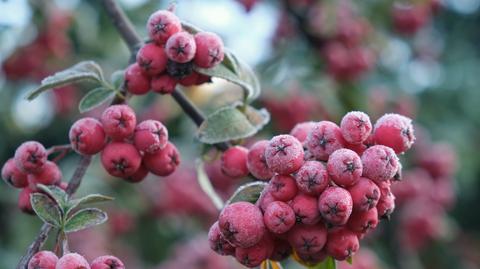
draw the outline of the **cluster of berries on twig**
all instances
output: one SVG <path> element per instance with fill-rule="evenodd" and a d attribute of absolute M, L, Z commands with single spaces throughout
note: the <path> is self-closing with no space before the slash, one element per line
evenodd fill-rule
<path fill-rule="evenodd" d="M 35 254 L 30 260 L 28 264 L 28 269 L 35 269 L 39 268 L 46 269 L 80 269 L 78 268 L 87 269 L 125 269 L 125 266 L 121 260 L 114 256 L 101 256 L 93 260 L 91 264 L 82 256 L 76 253 L 70 253 L 66 254 L 59 259 L 56 254 L 50 251 L 40 251 Z"/>

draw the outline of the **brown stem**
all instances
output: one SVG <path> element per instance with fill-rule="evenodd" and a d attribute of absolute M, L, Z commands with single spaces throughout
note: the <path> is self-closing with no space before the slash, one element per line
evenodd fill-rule
<path fill-rule="evenodd" d="M 47 155 L 55 154 L 59 154 L 53 158 L 52 161 L 56 163 L 57 162 L 64 158 L 68 153 L 72 149 L 70 144 L 66 144 L 64 145 L 60 145 L 52 146 L 51 148 L 47 149 Z"/>

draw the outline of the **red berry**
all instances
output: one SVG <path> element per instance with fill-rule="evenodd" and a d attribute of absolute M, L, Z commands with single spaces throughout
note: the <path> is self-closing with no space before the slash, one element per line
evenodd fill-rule
<path fill-rule="evenodd" d="M 292 228 L 295 224 L 296 220 L 294 211 L 289 205 L 284 202 L 276 201 L 269 204 L 266 209 L 264 213 L 264 222 L 266 227 L 273 233 L 277 234 L 281 234 L 286 232 Z"/>
<path fill-rule="evenodd" d="M 143 159 L 145 167 L 152 173 L 159 176 L 167 176 L 173 173 L 176 169 L 180 163 L 180 156 L 178 151 L 174 144 L 168 142 L 164 149 L 162 149 L 152 154 L 146 154 Z"/>
<path fill-rule="evenodd" d="M 162 94 L 171 94 L 175 89 L 177 82 L 174 78 L 169 75 L 165 74 L 157 76 L 156 76 L 152 78 L 151 83 L 151 87 L 153 91 Z"/>
<path fill-rule="evenodd" d="M 244 147 L 239 146 L 229 147 L 222 155 L 221 162 L 221 168 L 223 173 L 228 176 L 234 178 L 239 178 L 244 177 L 248 175 L 249 171 L 247 167 L 247 158 L 248 150 Z"/>
<path fill-rule="evenodd" d="M 18 205 L 19 209 L 25 213 L 34 215 L 34 213 L 30 200 L 30 195 L 34 192 L 28 187 L 26 187 L 19 192 Z"/>
<path fill-rule="evenodd" d="M 98 153 L 104 149 L 106 142 L 106 135 L 102 124 L 97 119 L 86 117 L 88 118 L 83 118 L 75 122 L 70 129 L 69 133 L 69 137 L 71 145 L 74 150 L 80 154 L 85 155 L 93 155 Z"/>
<path fill-rule="evenodd" d="M 304 122 L 296 124 L 294 128 L 290 131 L 290 135 L 294 136 L 296 138 L 302 143 L 304 143 L 306 140 L 309 134 L 313 128 L 315 124 L 315 122 L 311 121 L 309 122 Z"/>
<path fill-rule="evenodd" d="M 290 135 L 279 135 L 272 138 L 269 143 L 265 151 L 266 162 L 271 171 L 283 175 L 287 175 L 292 173 L 296 171 L 303 165 L 304 159 L 304 153 L 302 144 L 294 137 Z"/>
<path fill-rule="evenodd" d="M 199 73 L 195 72 L 192 72 L 192 73 L 179 80 L 178 83 L 182 85 L 183 86 L 187 87 L 195 85 L 197 85 L 197 82 L 199 77 Z"/>
<path fill-rule="evenodd" d="M 55 269 L 55 267 L 58 261 L 58 258 L 53 252 L 49 251 L 40 251 L 35 254 L 30 260 L 28 264 L 28 269 Z"/>
<path fill-rule="evenodd" d="M 333 186 L 326 189 L 320 196 L 318 202 L 318 207 L 321 215 L 325 221 L 327 223 L 334 226 L 337 226 L 346 224 L 352 212 L 353 206 L 352 198 L 349 192 L 342 188 Z"/>
<path fill-rule="evenodd" d="M 361 177 L 357 183 L 353 186 L 348 189 L 352 197 L 353 205 L 353 211 L 366 211 L 376 207 L 377 203 L 380 198 L 380 190 L 374 182 L 367 178 Z"/>
<path fill-rule="evenodd" d="M 68 253 L 59 259 L 56 265 L 55 269 L 90 269 L 90 267 L 88 263 L 84 257 L 76 253 Z"/>
<path fill-rule="evenodd" d="M 139 168 L 141 164 L 142 159 L 140 154 L 136 148 L 132 145 L 127 143 L 119 142 L 110 142 L 101 153 L 101 161 L 103 166 L 108 173 L 113 176 L 118 177 L 128 177 L 134 174 Z"/>
<path fill-rule="evenodd" d="M 348 187 L 354 185 L 359 179 L 362 174 L 363 166 L 360 157 L 354 151 L 347 149 L 340 149 L 333 152 L 330 156 L 327 163 L 327 169 L 328 173 L 333 181 L 338 185 L 344 187 Z"/>
<path fill-rule="evenodd" d="M 305 144 L 307 149 L 315 158 L 319 160 L 324 161 L 328 160 L 329 155 L 333 153 L 336 150 L 344 147 L 345 142 L 341 133 L 341 129 L 335 123 L 328 121 L 322 121 L 315 124 L 308 136 Z"/>
<path fill-rule="evenodd" d="M 296 253 L 298 257 L 302 262 L 307 264 L 308 265 L 315 265 L 325 260 L 328 256 L 323 248 L 321 251 L 314 253 L 304 254 L 306 253 Z"/>
<path fill-rule="evenodd" d="M 235 252 L 235 256 L 238 262 L 239 262 L 247 267 L 251 268 L 259 266 L 261 263 L 269 258 L 273 252 L 274 243 L 272 237 L 266 233 L 265 234 L 262 239 L 256 244 L 250 247 L 244 248 L 239 248 L 241 247 L 236 248 Z"/>
<path fill-rule="evenodd" d="M 307 161 L 298 171 L 295 176 L 298 187 L 301 191 L 307 194 L 312 195 L 319 195 L 327 188 L 329 183 L 329 179 L 326 168 L 321 162 L 315 161 Z"/>
<path fill-rule="evenodd" d="M 219 226 L 222 234 L 226 240 L 236 247 L 247 248 L 255 245 L 261 240 L 265 233 L 265 228 L 262 214 L 258 207 L 248 202 L 236 202 L 226 206 L 219 215 Z"/>
<path fill-rule="evenodd" d="M 297 192 L 297 186 L 295 180 L 292 176 L 288 176 L 276 175 L 270 180 L 269 185 L 269 190 L 272 196 L 277 200 L 286 202 L 292 199 L 296 196 Z"/>
<path fill-rule="evenodd" d="M 250 172 L 255 178 L 263 180 L 267 180 L 273 177 L 273 173 L 269 169 L 266 162 L 265 153 L 265 149 L 267 148 L 269 141 L 265 140 L 261 140 L 253 144 L 249 150 L 247 157 L 247 166 Z"/>
<path fill-rule="evenodd" d="M 147 24 L 147 30 L 149 35 L 151 39 L 155 41 L 157 44 L 162 45 L 166 43 L 170 36 L 182 30 L 182 28 L 180 20 L 175 14 L 169 11 L 165 10 L 159 10 L 152 14 L 149 18 Z"/>
<path fill-rule="evenodd" d="M 106 109 L 103 113 L 101 117 L 101 122 L 103 125 L 105 133 L 114 140 L 120 141 L 130 137 L 133 135 L 136 124 L 136 116 L 134 111 L 127 105 L 112 105 Z"/>
<path fill-rule="evenodd" d="M 421 5 L 416 5 L 400 3 L 395 3 L 393 7 L 392 14 L 395 29 L 400 33 L 410 35 L 416 33 L 421 27 L 425 25 L 428 19 L 428 7 Z"/>
<path fill-rule="evenodd" d="M 150 78 L 142 72 L 143 70 L 138 63 L 134 63 L 129 66 L 125 71 L 125 88 L 131 93 L 137 95 L 142 95 L 147 93 L 150 89 Z"/>
<path fill-rule="evenodd" d="M 205 68 L 211 68 L 222 62 L 224 57 L 224 47 L 222 39 L 214 33 L 206 32 L 200 32 L 195 35 L 194 38 L 196 45 L 196 52 L 194 62 L 198 67 Z"/>
<path fill-rule="evenodd" d="M 142 163 L 135 173 L 129 176 L 123 178 L 127 181 L 131 183 L 137 183 L 143 181 L 146 177 L 148 175 L 149 171 Z"/>
<path fill-rule="evenodd" d="M 371 230 L 375 229 L 378 223 L 378 214 L 377 210 L 374 206 L 373 208 L 367 211 L 364 211 L 354 212 L 351 216 L 349 220 L 347 225 L 350 230 L 355 232 L 364 234 L 370 231 Z"/>
<path fill-rule="evenodd" d="M 137 125 L 135 128 L 133 140 L 135 146 L 139 151 L 151 154 L 165 147 L 168 141 L 168 131 L 166 127 L 160 122 L 155 120 L 145 120 Z"/>
<path fill-rule="evenodd" d="M 406 117 L 396 114 L 386 114 L 375 122 L 374 138 L 377 144 L 384 145 L 390 147 L 397 153 L 402 153 L 409 149 L 413 144 L 415 139 L 413 127 L 410 119 Z"/>
<path fill-rule="evenodd" d="M 36 185 L 38 184 L 49 185 L 56 185 L 60 183 L 62 178 L 62 173 L 56 163 L 49 161 L 47 161 L 42 168 L 38 173 L 29 174 L 28 179 L 30 186 L 31 190 L 36 190 Z"/>
<path fill-rule="evenodd" d="M 114 256 L 100 256 L 95 259 L 91 264 L 91 269 L 125 269 L 125 266 L 122 261 L 118 258 Z"/>
<path fill-rule="evenodd" d="M 373 180 L 377 182 L 382 181 L 388 180 L 392 178 L 398 170 L 398 158 L 395 153 L 391 148 L 384 146 L 380 145 L 376 145 L 369 148 L 362 154 L 361 158 L 363 166 L 363 176 Z"/>
<path fill-rule="evenodd" d="M 38 142 L 34 141 L 28 141 L 21 144 L 17 149 L 14 157 L 15 163 L 20 170 L 24 172 L 31 173 L 39 171 L 43 166 L 47 160 L 47 154 L 46 150 L 43 145 Z"/>
<path fill-rule="evenodd" d="M 12 186 L 16 188 L 23 188 L 27 186 L 28 185 L 27 174 L 24 173 L 17 167 L 13 158 L 11 158 L 6 162 L 2 168 L 1 172 L 1 176 L 5 182 Z"/>
<path fill-rule="evenodd" d="M 326 244 L 326 248 L 327 254 L 331 256 L 337 260 L 344 260 L 353 255 L 359 248 L 359 242 L 356 234 L 348 229 L 343 228 L 339 228 L 332 231 L 328 233 L 328 239 Z"/>
<path fill-rule="evenodd" d="M 296 219 L 296 223 L 305 224 L 310 225 L 318 223 L 320 220 L 319 208 L 318 205 L 317 198 L 315 197 L 299 193 L 290 203 L 290 205 L 293 210 L 295 214 Z"/>
<path fill-rule="evenodd" d="M 137 54 L 136 61 L 139 66 L 143 71 L 143 72 L 149 76 L 153 76 L 158 75 L 165 71 L 167 66 L 167 61 L 168 61 L 166 53 L 163 47 L 158 46 L 152 42 L 141 47 Z"/>
<path fill-rule="evenodd" d="M 274 245 L 273 252 L 269 259 L 271 260 L 278 261 L 282 261 L 288 258 L 292 253 L 292 248 L 288 242 L 289 241 L 278 239 L 274 239 Z"/>
<path fill-rule="evenodd" d="M 218 225 L 218 221 L 217 220 L 210 228 L 208 233 L 208 237 L 210 248 L 217 253 L 221 255 L 234 255 L 235 251 L 235 247 L 232 246 L 223 236 L 220 231 L 220 229 Z"/>
<path fill-rule="evenodd" d="M 391 192 L 389 189 L 385 191 L 382 191 L 382 194 L 376 207 L 378 212 L 378 218 L 381 219 L 390 219 L 390 216 L 393 212 L 395 208 L 395 197 Z"/>
<path fill-rule="evenodd" d="M 325 245 L 327 238 L 327 230 L 323 224 L 323 223 L 316 225 L 306 225 L 302 224 L 294 226 L 288 233 L 288 241 L 297 253 L 308 254 L 312 254 L 320 252 Z"/>
<path fill-rule="evenodd" d="M 190 34 L 186 32 L 178 32 L 171 36 L 166 43 L 165 48 L 168 59 L 178 63 L 185 63 L 190 62 L 194 58 L 196 51 L 196 46 L 194 37 Z"/>
<path fill-rule="evenodd" d="M 357 111 L 353 111 L 346 114 L 342 119 L 340 126 L 342 134 L 346 142 L 353 144 L 360 144 L 366 140 L 370 134 L 372 130 L 372 125 L 370 119 L 368 115 L 362 112 Z"/>
<path fill-rule="evenodd" d="M 273 197 L 272 192 L 270 187 L 266 187 L 262 192 L 260 195 L 259 199 L 257 200 L 256 205 L 257 206 L 261 209 L 262 212 L 265 212 L 269 204 L 277 200 Z"/>

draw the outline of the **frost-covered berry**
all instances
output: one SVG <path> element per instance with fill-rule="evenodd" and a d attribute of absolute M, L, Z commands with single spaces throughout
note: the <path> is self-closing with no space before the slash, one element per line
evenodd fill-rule
<path fill-rule="evenodd" d="M 296 138 L 290 135 L 279 135 L 272 138 L 269 143 L 265 151 L 265 156 L 267 164 L 271 171 L 283 175 L 287 175 L 292 173 L 296 171 L 303 165 L 304 159 L 304 153 L 302 145 Z"/>
<path fill-rule="evenodd" d="M 160 122 L 155 120 L 145 120 L 137 125 L 135 128 L 133 139 L 135 147 L 140 151 L 146 153 L 151 154 L 165 147 L 168 141 L 168 131 L 166 127 Z"/>
<path fill-rule="evenodd" d="M 269 190 L 272 196 L 277 200 L 286 202 L 292 199 L 297 195 L 298 189 L 295 180 L 292 176 L 288 176 L 276 175 L 270 180 L 269 185 Z"/>
<path fill-rule="evenodd" d="M 56 265 L 55 269 L 91 269 L 90 265 L 88 263 L 84 257 L 76 253 L 68 253 L 59 259 Z"/>
<path fill-rule="evenodd" d="M 345 142 L 341 133 L 340 127 L 338 127 L 335 123 L 328 121 L 322 121 L 315 124 L 308 136 L 305 145 L 308 151 L 318 160 L 327 161 L 330 154 L 332 154 L 336 150 L 344 147 Z"/>
<path fill-rule="evenodd" d="M 303 122 L 296 124 L 292 130 L 290 131 L 290 135 L 294 136 L 296 138 L 302 143 L 304 143 L 315 124 L 315 122 L 311 121 L 307 122 Z"/>
<path fill-rule="evenodd" d="M 55 269 L 55 267 L 58 261 L 58 258 L 53 252 L 49 251 L 39 251 L 31 258 L 28 264 L 28 269 Z"/>
<path fill-rule="evenodd" d="M 408 118 L 398 114 L 386 114 L 375 122 L 374 133 L 374 138 L 377 144 L 385 145 L 393 149 L 397 154 L 402 153 L 409 149 L 413 144 L 415 139 L 413 127 L 412 120 Z"/>
<path fill-rule="evenodd" d="M 259 242 L 266 232 L 263 220 L 262 213 L 259 208 L 252 204 L 247 202 L 236 202 L 226 206 L 219 215 L 219 226 L 222 234 L 226 240 L 236 247 L 247 248 L 253 246 Z"/>
<path fill-rule="evenodd" d="M 317 225 L 306 225 L 302 224 L 294 226 L 288 233 L 288 241 L 296 252 L 304 254 L 312 254 L 317 253 L 322 250 L 327 240 L 327 230 L 324 225 L 321 223 Z"/>
<path fill-rule="evenodd" d="M 346 142 L 353 144 L 360 144 L 366 140 L 370 134 L 372 130 L 372 124 L 368 115 L 362 112 L 357 111 L 353 111 L 346 114 L 342 119 L 340 126 L 342 134 Z"/>
<path fill-rule="evenodd" d="M 260 140 L 253 144 L 250 148 L 247 157 L 247 166 L 250 172 L 255 178 L 263 180 L 267 180 L 273 177 L 273 173 L 268 167 L 266 161 L 265 154 L 265 150 L 269 144 L 269 140 Z"/>
<path fill-rule="evenodd" d="M 170 36 L 182 30 L 180 19 L 173 13 L 167 10 L 159 10 L 152 14 L 149 18 L 147 24 L 147 30 L 150 38 L 156 42 L 157 44 L 162 45 L 166 43 Z"/>
<path fill-rule="evenodd" d="M 275 234 L 281 234 L 286 232 L 292 228 L 295 224 L 296 220 L 294 211 L 289 205 L 284 202 L 276 201 L 269 204 L 266 209 L 264 213 L 264 223 L 268 230 Z"/>
<path fill-rule="evenodd" d="M 69 133 L 69 137 L 72 148 L 78 153 L 84 155 L 93 155 L 98 153 L 104 149 L 106 142 L 106 135 L 102 124 L 96 119 L 87 117 L 76 121 L 70 129 Z"/>
<path fill-rule="evenodd" d="M 329 183 L 329 179 L 326 168 L 321 162 L 315 161 L 307 161 L 298 171 L 295 176 L 297 185 L 300 190 L 305 193 L 311 195 L 319 195 L 327 188 Z"/>
<path fill-rule="evenodd" d="M 101 161 L 103 166 L 108 173 L 113 176 L 118 177 L 127 177 L 133 175 L 139 168 L 141 164 L 142 159 L 140 154 L 136 148 L 132 145 L 128 143 L 120 142 L 110 142 L 101 153 Z"/>
<path fill-rule="evenodd" d="M 62 173 L 57 164 L 53 162 L 49 161 L 47 161 L 39 172 L 30 174 L 28 175 L 28 179 L 30 186 L 31 190 L 36 190 L 36 185 L 38 184 L 49 185 L 55 185 L 60 183 L 62 178 Z"/>
<path fill-rule="evenodd" d="M 344 225 L 348 220 L 352 212 L 353 206 L 352 198 L 349 192 L 343 188 L 339 187 L 332 186 L 327 188 L 320 196 L 318 202 L 318 207 L 321 215 L 326 223 L 335 226 Z"/>
<path fill-rule="evenodd" d="M 175 145 L 170 142 L 167 142 L 167 145 L 162 149 L 152 154 L 146 154 L 143 159 L 144 164 L 147 169 L 152 173 L 159 176 L 167 176 L 173 173 L 176 169 L 180 163 L 180 155 Z"/>
<path fill-rule="evenodd" d="M 154 76 L 160 74 L 166 70 L 168 58 L 164 48 L 152 43 L 148 43 L 141 47 L 137 54 L 136 61 L 139 66 L 143 71 L 143 72 L 149 76 Z"/>
<path fill-rule="evenodd" d="M 375 229 L 378 223 L 378 214 L 377 210 L 374 206 L 373 208 L 367 211 L 360 211 L 352 213 L 347 225 L 349 229 L 355 232 L 364 234 L 370 231 L 371 230 Z"/>
<path fill-rule="evenodd" d="M 17 167 L 13 158 L 11 158 L 6 162 L 2 168 L 1 172 L 1 176 L 4 181 L 10 185 L 16 188 L 23 188 L 27 186 L 28 185 L 27 174 L 23 172 Z"/>
<path fill-rule="evenodd" d="M 126 139 L 133 135 L 135 127 L 137 122 L 135 113 L 132 108 L 127 105 L 112 105 L 106 109 L 103 113 L 101 117 L 101 122 L 103 126 L 105 133 L 114 140 L 119 141 Z"/>
<path fill-rule="evenodd" d="M 137 183 L 143 181 L 147 176 L 149 172 L 149 171 L 142 163 L 135 173 L 134 173 L 131 175 L 123 178 L 128 182 L 133 183 Z"/>
<path fill-rule="evenodd" d="M 350 257 L 358 251 L 359 247 L 359 241 L 355 233 L 347 229 L 343 228 L 339 228 L 331 231 L 328 233 L 328 237 L 327 242 L 325 247 L 326 247 L 327 254 L 331 256 L 337 260 L 344 260 Z"/>
<path fill-rule="evenodd" d="M 344 187 L 348 187 L 354 185 L 358 180 L 362 174 L 363 168 L 361 160 L 357 153 L 351 150 L 347 149 L 340 149 L 333 152 L 330 156 L 327 163 L 327 169 L 328 173 L 333 181 L 338 185 Z"/>
<path fill-rule="evenodd" d="M 300 193 L 289 203 L 295 214 L 296 223 L 310 225 L 318 223 L 320 219 L 319 209 L 317 199 L 316 197 L 311 196 L 304 194 Z"/>
<path fill-rule="evenodd" d="M 241 247 L 236 248 L 235 252 L 235 256 L 236 260 L 247 267 L 252 268 L 259 266 L 264 260 L 268 259 L 273 252 L 274 243 L 272 237 L 266 232 L 262 239 L 256 244 L 250 247 L 244 248 L 239 248 Z"/>
<path fill-rule="evenodd" d="M 151 87 L 153 91 L 162 94 L 170 94 L 174 91 L 177 84 L 177 82 L 174 78 L 167 74 L 164 74 L 153 77 L 151 81 Z"/>
<path fill-rule="evenodd" d="M 383 192 L 378 202 L 376 207 L 378 212 L 378 218 L 381 219 L 390 219 L 390 216 L 393 212 L 395 208 L 395 196 L 390 192 L 392 191 L 388 190 L 384 192 Z"/>
<path fill-rule="evenodd" d="M 166 43 L 165 48 L 168 59 L 180 63 L 185 63 L 190 62 L 194 58 L 196 51 L 196 45 L 195 40 L 193 36 L 187 32 L 178 32 L 171 36 Z"/>
<path fill-rule="evenodd" d="M 18 199 L 18 206 L 21 211 L 28 214 L 34 214 L 34 213 L 30 200 L 30 196 L 33 192 L 29 187 L 25 187 L 20 191 Z"/>
<path fill-rule="evenodd" d="M 194 62 L 198 67 L 205 68 L 211 68 L 222 62 L 224 57 L 224 47 L 222 39 L 218 35 L 214 33 L 208 32 L 200 32 L 195 35 L 194 38 L 196 45 L 196 52 Z"/>
<path fill-rule="evenodd" d="M 234 255 L 235 251 L 235 247 L 232 246 L 223 236 L 220 231 L 220 229 L 218 225 L 218 221 L 217 220 L 210 228 L 208 234 L 208 239 L 210 247 L 212 250 L 221 255 Z"/>
<path fill-rule="evenodd" d="M 138 63 L 134 63 L 129 66 L 125 71 L 125 82 L 124 80 L 126 90 L 132 94 L 139 95 L 147 94 L 150 89 L 150 78 L 145 74 L 143 70 Z"/>
<path fill-rule="evenodd" d="M 391 179 L 394 176 L 398 169 L 398 158 L 395 153 L 391 148 L 381 145 L 376 145 L 369 148 L 362 154 L 361 158 L 363 166 L 363 176 L 376 181 L 383 181 Z"/>
<path fill-rule="evenodd" d="M 47 154 L 46 150 L 43 145 L 38 142 L 34 141 L 28 141 L 23 143 L 16 149 L 14 159 L 15 163 L 20 170 L 24 172 L 31 173 L 39 171 L 43 166 L 47 160 Z"/>
<path fill-rule="evenodd" d="M 126 268 L 122 261 L 118 258 L 114 256 L 108 255 L 104 256 L 102 256 L 98 257 L 92 261 L 91 265 L 91 269 L 124 269 Z"/>
<path fill-rule="evenodd" d="M 266 187 L 262 192 L 260 195 L 259 199 L 256 201 L 255 205 L 259 207 L 263 213 L 265 211 L 269 204 L 277 200 L 273 197 L 270 187 Z"/>
<path fill-rule="evenodd" d="M 222 155 L 221 160 L 221 169 L 224 174 L 230 177 L 235 178 L 239 178 L 247 176 L 249 172 L 247 165 L 247 157 L 248 151 L 245 147 L 239 146 L 229 147 Z"/>
<path fill-rule="evenodd" d="M 361 177 L 357 183 L 353 186 L 348 189 L 352 197 L 353 205 L 353 211 L 366 211 L 376 207 L 377 203 L 380 198 L 380 190 L 374 182 L 367 178 Z"/>

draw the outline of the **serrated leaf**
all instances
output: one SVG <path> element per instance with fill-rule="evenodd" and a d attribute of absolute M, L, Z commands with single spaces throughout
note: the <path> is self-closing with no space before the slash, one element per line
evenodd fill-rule
<path fill-rule="evenodd" d="M 59 187 L 54 185 L 48 186 L 41 184 L 37 184 L 38 188 L 43 191 L 49 196 L 59 205 L 59 208 L 63 214 L 64 212 L 65 214 L 64 209 L 68 203 L 68 195 L 64 190 Z"/>
<path fill-rule="evenodd" d="M 270 119 L 269 114 L 265 109 L 258 110 L 252 107 L 247 107 L 243 113 L 236 105 L 223 107 L 209 115 L 199 127 L 197 131 L 197 137 L 201 143 L 212 144 L 249 137 L 257 133 Z"/>
<path fill-rule="evenodd" d="M 30 201 L 33 209 L 39 218 L 43 221 L 55 227 L 60 227 L 62 217 L 59 206 L 57 203 L 45 194 L 37 193 L 32 193 L 30 199 Z"/>
<path fill-rule="evenodd" d="M 95 89 L 88 92 L 81 100 L 79 104 L 79 111 L 82 113 L 86 112 L 95 108 L 99 106 L 104 103 L 110 99 L 115 95 L 115 91 L 102 87 L 100 87 Z"/>
<path fill-rule="evenodd" d="M 209 178 L 205 171 L 203 163 L 200 159 L 197 159 L 196 163 L 197 179 L 201 188 L 207 195 L 211 200 L 214 205 L 218 210 L 222 209 L 224 204 L 223 201 L 214 189 Z"/>
<path fill-rule="evenodd" d="M 99 65 L 92 61 L 85 61 L 77 64 L 69 68 L 59 72 L 42 80 L 41 85 L 35 89 L 29 92 L 26 97 L 28 100 L 32 100 L 44 91 L 62 86 L 71 84 L 83 81 L 92 81 L 101 84 L 104 79 L 102 70 Z"/>
<path fill-rule="evenodd" d="M 262 182 L 256 181 L 258 182 L 253 182 L 245 184 L 239 187 L 226 203 L 226 204 L 230 204 L 235 202 L 244 201 L 254 203 L 259 199 L 260 195 L 263 190 L 268 184 L 264 182 Z"/>
<path fill-rule="evenodd" d="M 79 206 L 95 203 L 105 202 L 114 200 L 114 198 L 112 197 L 102 195 L 98 194 L 91 194 L 81 198 L 75 199 L 70 201 L 69 206 L 69 210 L 68 208 L 67 214 Z"/>
<path fill-rule="evenodd" d="M 69 233 L 78 231 L 89 228 L 94 226 L 99 225 L 107 221 L 108 217 L 106 213 L 98 209 L 94 208 L 88 208 L 80 210 L 72 215 L 67 221 L 64 228 L 65 233 Z"/>
<path fill-rule="evenodd" d="M 124 79 L 124 70 L 118 70 L 114 72 L 113 72 L 111 76 L 111 82 L 114 88 L 118 90 L 122 86 Z"/>

